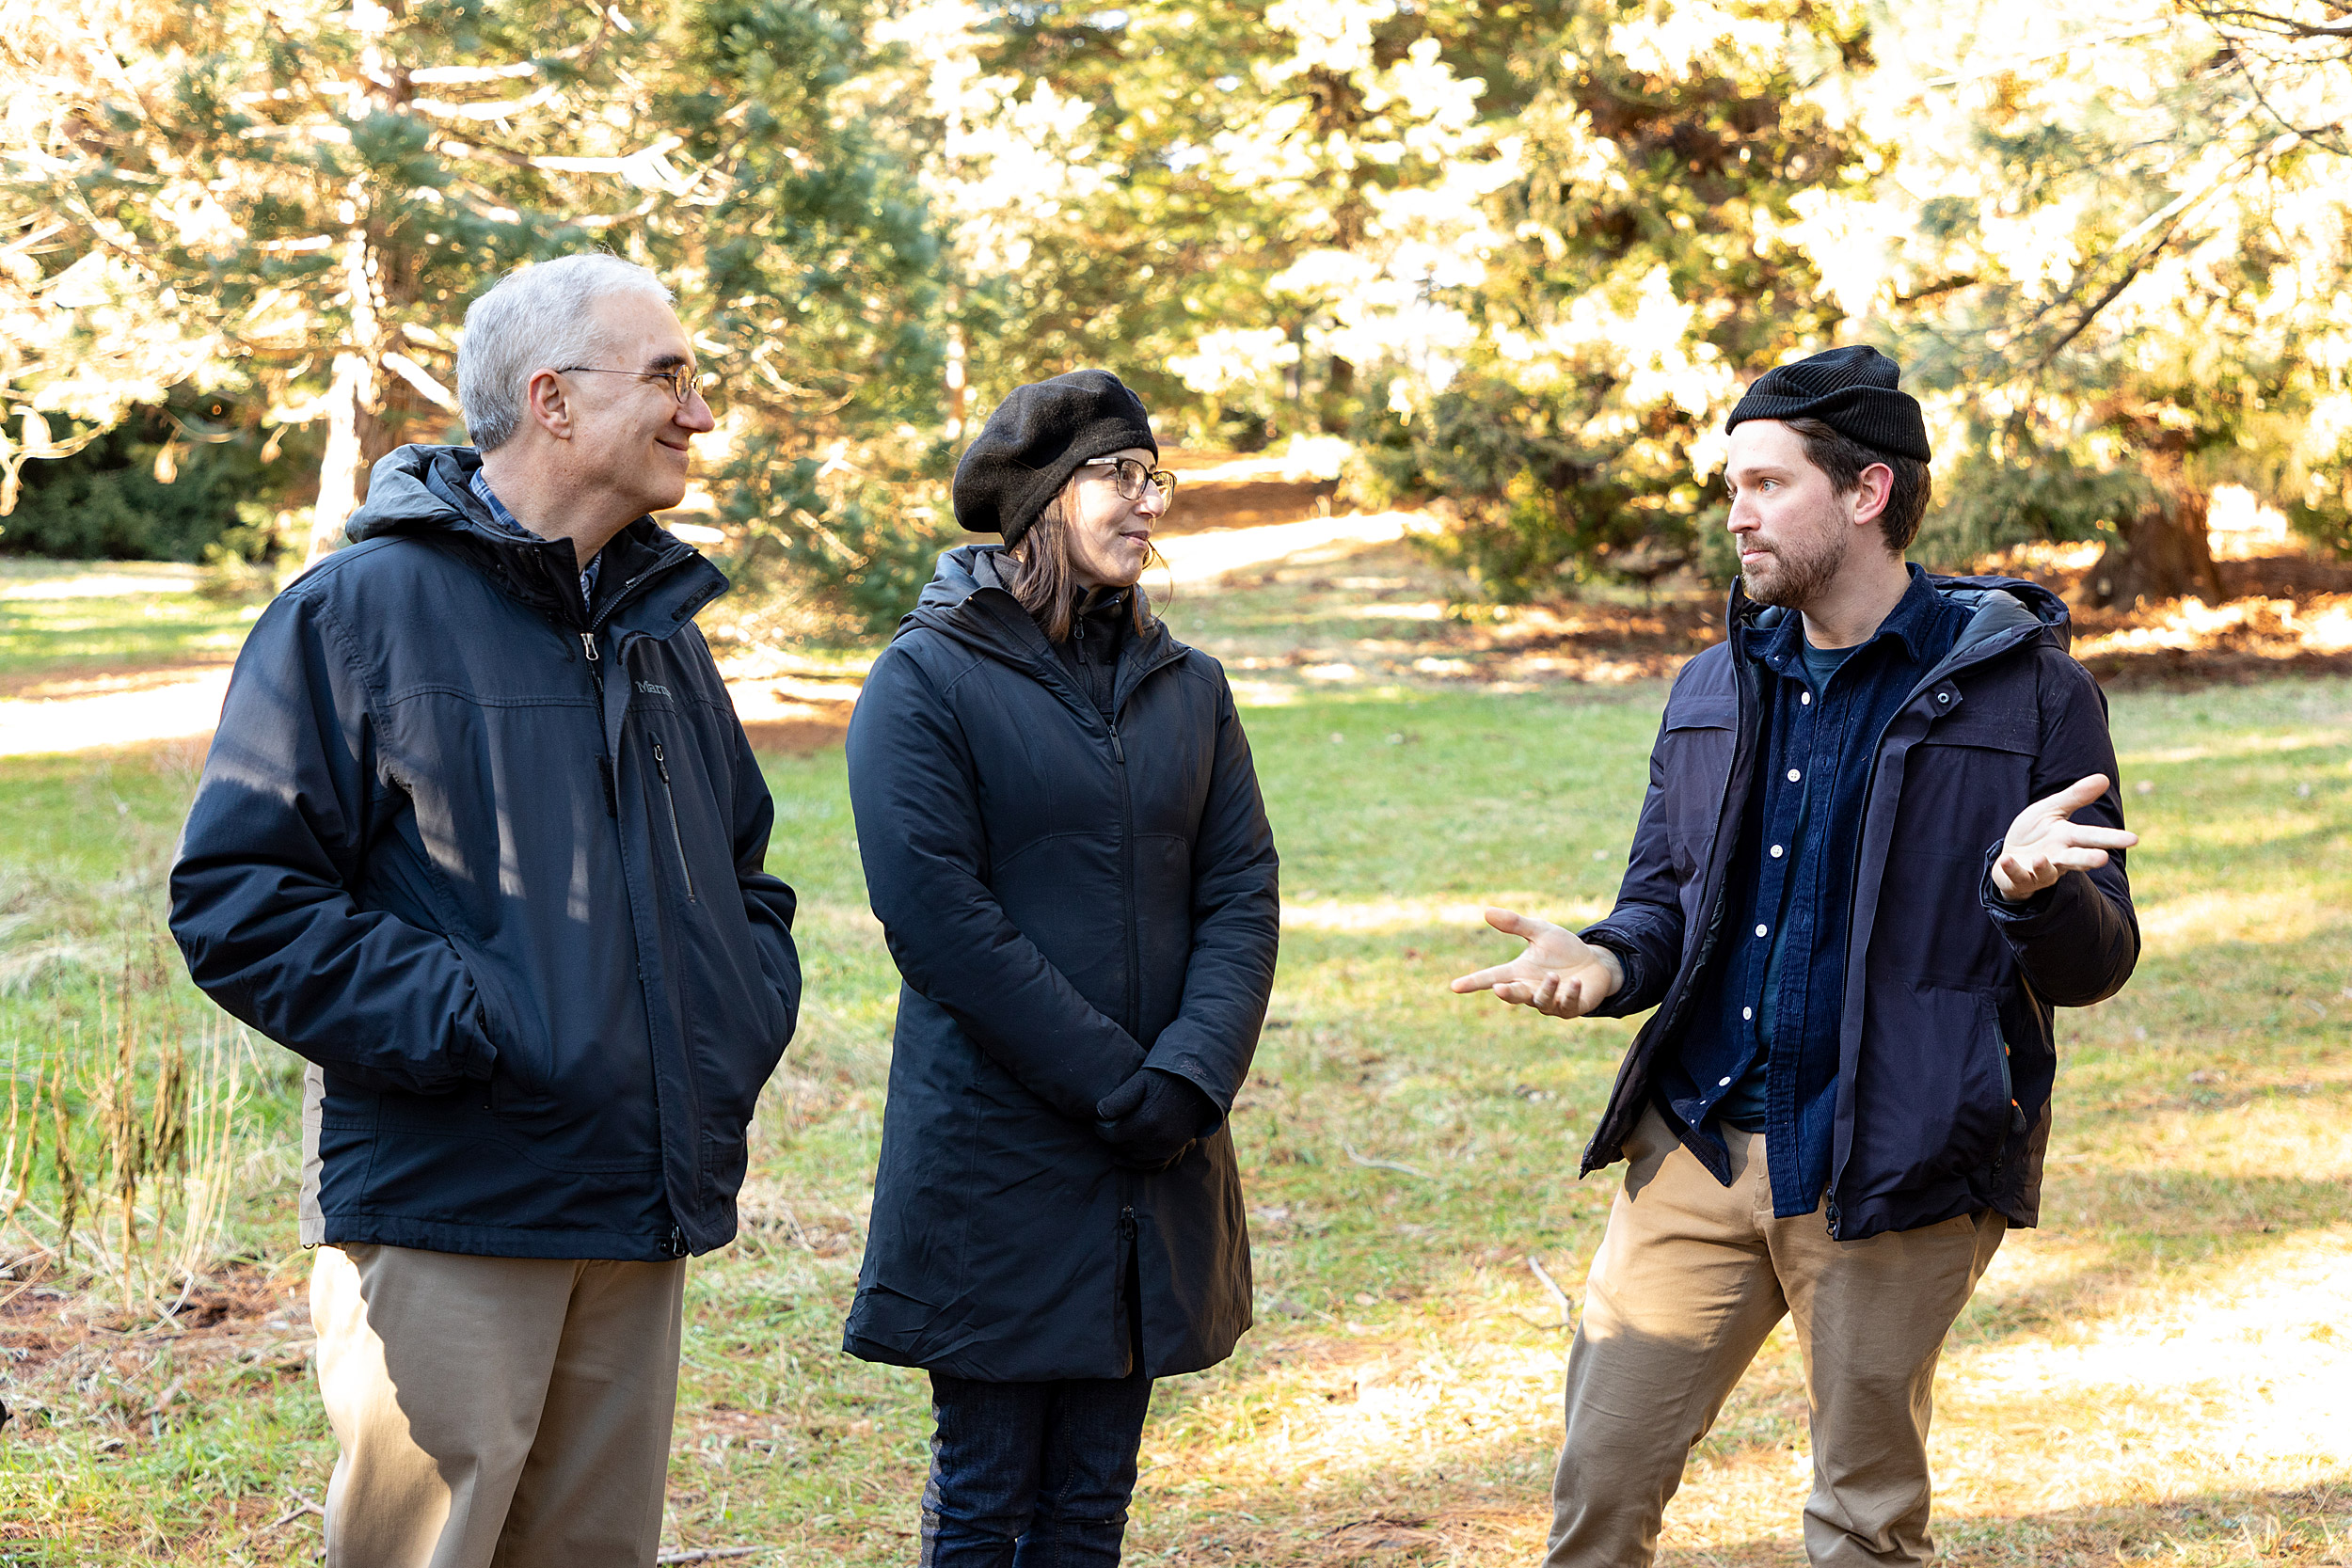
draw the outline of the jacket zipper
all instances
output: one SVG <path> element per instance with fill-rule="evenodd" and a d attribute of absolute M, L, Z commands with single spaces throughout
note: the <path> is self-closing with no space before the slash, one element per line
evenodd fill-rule
<path fill-rule="evenodd" d="M 1118 774 L 1121 819 L 1122 916 L 1126 947 L 1126 1002 L 1124 1024 L 1131 1037 L 1139 1034 L 1139 941 L 1134 906 L 1135 855 L 1130 777 L 1126 771 L 1123 747 L 1115 719 L 1107 721 L 1109 739 Z"/>
<path fill-rule="evenodd" d="M 1899 705 L 1874 741 L 1862 800 L 1862 815 L 1856 826 L 1857 856 L 1846 894 L 1850 917 L 1856 898 L 1861 872 L 1860 846 L 1867 840 L 1870 824 L 1869 813 L 1885 736 L 1911 705 L 1933 689 L 1937 683 L 2010 651 L 2030 639 L 2020 639 L 1989 648 L 1979 648 L 1954 663 L 1950 657 L 1924 674 Z M 1840 1164 L 1831 1174 L 1824 1191 L 1830 1237 L 1841 1240 L 1841 1215 L 1835 1196 L 1844 1171 Z M 2009 1068 L 2004 1042 L 2002 1065 L 2005 1095 L 2009 1093 Z M 1994 1167 L 1996 1171 L 2006 1160 L 2007 1148 L 2005 1139 L 1995 1157 Z M 2012 1098 L 2010 1102 L 2013 1121 L 2024 1121 L 2022 1110 Z M 1851 964 L 1852 934 L 1850 919 L 1846 962 Z"/>
<path fill-rule="evenodd" d="M 1126 943 L 1126 1000 L 1124 1024 L 1131 1036 L 1140 1031 L 1139 966 L 1139 939 L 1134 909 L 1134 855 L 1131 784 L 1125 767 L 1124 748 L 1115 716 L 1120 703 L 1117 669 L 1113 671 L 1113 716 L 1104 718 L 1089 692 L 1075 689 L 1058 657 L 1049 652 L 1031 666 L 1041 683 L 1050 688 L 1057 684 L 1076 698 L 1079 710 L 1104 721 L 1114 763 L 1118 766 L 1121 819 L 1122 918 Z M 1169 650 L 1160 659 L 1137 670 L 1131 691 L 1161 668 L 1178 661 L 1182 655 Z M 1027 611 L 1015 610 L 1025 619 Z"/>
<path fill-rule="evenodd" d="M 592 632 L 584 630 L 578 633 L 596 696 L 596 726 L 599 743 L 598 768 L 608 816 L 618 820 L 616 778 L 612 759 L 605 739 L 603 711 L 605 691 L 600 664 L 600 656 Z"/>
<path fill-rule="evenodd" d="M 682 546 L 653 562 L 648 569 L 624 582 L 589 619 L 588 628 L 577 632 L 597 696 L 596 724 L 599 746 L 599 762 L 609 816 L 618 824 L 617 768 L 606 736 L 604 715 L 605 685 L 595 633 L 626 602 L 635 588 L 691 551 Z M 673 1223 L 663 1243 L 669 1257 L 681 1259 L 689 1254 L 689 1242 L 673 1208 Z M 659 1063 L 655 1063 L 652 1085 L 658 1128 L 661 1125 L 663 1113 Z M 680 609 L 679 619 L 694 612 L 723 591 L 723 587 Z M 651 1019 L 648 1020 L 649 1043 L 658 1051 L 659 1039 L 651 1039 Z M 673 809 L 672 822 L 674 834 L 677 828 Z M 665 1208 L 667 1202 L 665 1171 Z"/>
<path fill-rule="evenodd" d="M 684 850 L 671 776 L 666 765 L 666 756 L 661 743 L 658 739 L 652 742 L 651 750 L 663 790 L 673 839 L 690 904 L 697 901 L 690 866 Z"/>

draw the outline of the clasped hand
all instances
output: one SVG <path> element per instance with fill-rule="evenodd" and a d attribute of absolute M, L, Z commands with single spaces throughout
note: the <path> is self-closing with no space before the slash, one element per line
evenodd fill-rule
<path fill-rule="evenodd" d="M 2107 864 L 2110 849 L 2133 847 L 2139 841 L 2134 832 L 2071 822 L 2071 814 L 2096 801 L 2109 788 L 2106 775 L 2093 774 L 2026 808 L 2013 822 L 1991 868 L 1991 879 L 2003 899 L 2018 903 L 2055 884 L 2068 870 L 2094 870 Z"/>
<path fill-rule="evenodd" d="M 1484 916 L 1494 929 L 1525 939 L 1528 947 L 1512 961 L 1454 978 L 1449 989 L 1461 995 L 1486 989 L 1506 1003 L 1530 1006 L 1548 1016 L 1570 1020 L 1596 1009 L 1624 985 L 1625 977 L 1620 958 L 1608 949 L 1585 942 L 1561 926 L 1490 906 Z"/>
<path fill-rule="evenodd" d="M 1112 1147 L 1114 1163 L 1133 1170 L 1159 1170 L 1176 1163 L 1222 1118 L 1222 1113 L 1204 1092 L 1180 1074 L 1148 1067 L 1139 1069 L 1096 1104 L 1096 1134 Z"/>

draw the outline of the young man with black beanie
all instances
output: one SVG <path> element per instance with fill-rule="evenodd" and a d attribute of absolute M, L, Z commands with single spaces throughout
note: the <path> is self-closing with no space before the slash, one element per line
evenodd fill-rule
<path fill-rule="evenodd" d="M 1454 981 L 1561 1019 L 1655 1010 L 1631 1045 L 1581 1169 L 1631 1162 L 1596 1258 L 1571 1355 L 1548 1568 L 1621 1568 L 1648 1561 L 1687 1457 L 1776 1322 L 1791 1317 L 1806 1370 L 1815 1478 L 1803 1529 L 1813 1564 L 1914 1564 L 1932 1557 L 1926 1441 L 1933 1374 L 1943 1340 L 2009 1227 L 2035 1224 L 2055 1067 L 2052 1006 L 2090 1005 L 2117 992 L 2135 966 L 2139 942 L 2122 862 L 2127 847 L 2102 694 L 2068 652 L 2068 613 L 2054 594 L 2012 578 L 1931 577 L 1902 559 L 1928 503 L 1930 447 L 1921 412 L 1883 354 L 1849 346 L 1777 368 L 1756 380 L 1729 417 L 1729 527 L 1740 552 L 1725 641 L 1692 659 L 1668 696 L 1627 874 L 1613 912 L 1581 933 L 1498 908 L 1486 919 L 1529 944 L 1516 960 Z"/>

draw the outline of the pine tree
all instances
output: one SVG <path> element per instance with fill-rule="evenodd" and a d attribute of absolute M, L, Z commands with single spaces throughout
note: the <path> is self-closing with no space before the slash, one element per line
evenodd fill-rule
<path fill-rule="evenodd" d="M 681 289 L 681 314 L 722 382 L 722 479 L 742 490 L 734 513 L 755 531 L 791 531 L 825 499 L 813 476 L 850 439 L 904 416 L 907 388 L 928 380 L 923 316 L 932 248 L 919 202 L 837 102 L 861 63 L 861 22 L 798 0 L 711 0 L 626 8 L 551 0 L 176 0 L 137 10 L 136 53 L 104 54 L 127 17 L 71 16 L 51 62 L 104 57 L 112 66 L 47 79 L 53 112 L 38 126 L 9 121 L 16 309 L 46 326 L 41 350 L 7 366 L 15 404 L 68 409 L 87 428 L 103 428 L 109 402 L 74 391 L 94 375 L 119 382 L 112 413 L 175 373 L 249 387 L 268 424 L 327 423 L 311 550 L 332 546 L 374 460 L 404 440 L 462 438 L 452 391 L 457 326 L 467 299 L 516 262 L 600 245 L 656 268 Z M 9 16 L 10 47 L 22 60 L 38 55 L 30 13 Z"/>
<path fill-rule="evenodd" d="M 2352 217 L 2343 127 L 2352 111 L 2352 62 L 2325 28 L 2278 58 L 2203 21 L 2159 5 L 2083 20 L 2018 0 L 1898 10 L 1876 123 L 1904 156 L 1863 198 L 1817 209 L 1816 252 L 1842 257 L 1832 281 L 1850 308 L 1913 366 L 1937 417 L 1940 503 L 1927 543 L 1949 560 L 2032 538 L 2100 539 L 2107 546 L 2087 586 L 2102 605 L 2221 592 L 2204 533 L 2214 486 L 2235 482 L 2296 512 L 2310 531 L 2340 540 L 2352 502 L 2352 338 L 2341 306 L 2352 285 Z"/>
<path fill-rule="evenodd" d="M 1859 15 L 1802 4 L 1655 8 L 1626 4 L 1584 8 L 1523 50 L 1533 91 L 1509 131 L 1519 168 L 1489 199 L 1476 274 L 1431 300 L 1461 318 L 1441 351 L 1394 356 L 1387 408 L 1367 407 L 1359 426 L 1380 491 L 1424 497 L 1458 514 L 1445 547 L 1490 595 L 1510 600 L 1547 591 L 1565 577 L 1606 576 L 1645 581 L 1696 560 L 1722 560 L 1721 423 L 1742 381 L 1794 353 L 1828 345 L 1841 321 L 1795 230 L 1807 198 L 1866 181 L 1879 152 L 1851 123 L 1844 98 L 1869 61 L 1869 37 Z"/>

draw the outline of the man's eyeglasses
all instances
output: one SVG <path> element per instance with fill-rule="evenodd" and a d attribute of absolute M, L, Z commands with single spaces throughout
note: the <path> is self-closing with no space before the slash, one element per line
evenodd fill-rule
<path fill-rule="evenodd" d="M 615 373 L 666 382 L 678 405 L 683 406 L 697 391 L 707 391 L 710 379 L 707 375 L 692 372 L 683 365 L 661 371 L 631 371 L 596 367 L 572 366 L 559 368 L 559 373 Z"/>
<path fill-rule="evenodd" d="M 1151 468 L 1137 460 L 1122 457 L 1107 457 L 1089 460 L 1080 467 L 1108 467 L 1114 469 L 1114 483 L 1119 494 L 1129 501 L 1141 500 L 1147 484 L 1156 490 L 1164 505 L 1171 502 L 1177 481 L 1175 474 L 1168 470 Z"/>

